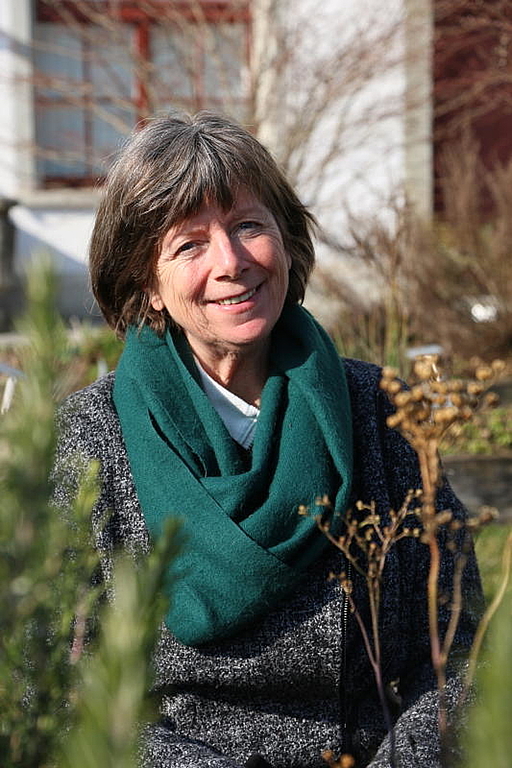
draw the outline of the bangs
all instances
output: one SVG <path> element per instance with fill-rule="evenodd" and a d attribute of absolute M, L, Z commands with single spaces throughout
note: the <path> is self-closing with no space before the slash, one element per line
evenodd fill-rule
<path fill-rule="evenodd" d="M 212 138 L 196 134 L 192 151 L 189 143 L 187 162 L 182 164 L 181 176 L 172 180 L 167 193 L 168 213 L 165 219 L 166 231 L 172 226 L 197 214 L 205 203 L 215 204 L 225 212 L 232 207 L 240 186 L 254 188 L 254 169 L 250 168 L 219 142 L 215 142 Z"/>

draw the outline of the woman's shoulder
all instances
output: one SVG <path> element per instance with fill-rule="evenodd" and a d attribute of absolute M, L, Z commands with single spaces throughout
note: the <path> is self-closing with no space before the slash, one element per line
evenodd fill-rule
<path fill-rule="evenodd" d="M 84 388 L 74 392 L 66 397 L 57 410 L 57 424 L 59 432 L 60 441 L 75 441 L 81 436 L 82 441 L 91 444 L 106 438 L 112 439 L 119 429 L 119 422 L 113 401 L 112 392 L 116 374 L 112 371 Z"/>
<path fill-rule="evenodd" d="M 110 372 L 87 386 L 68 395 L 59 406 L 57 412 L 57 420 L 59 424 L 70 420 L 74 423 L 78 420 L 85 421 L 91 420 L 96 424 L 112 421 L 117 421 L 117 415 L 113 401 L 112 393 L 115 379 L 115 372 Z"/>
<path fill-rule="evenodd" d="M 341 357 L 349 387 L 353 386 L 366 387 L 374 390 L 379 384 L 382 373 L 382 368 L 376 364 L 353 358 L 349 358 Z"/>
<path fill-rule="evenodd" d="M 386 393 L 380 386 L 382 375 L 382 368 L 375 364 L 356 359 L 342 358 L 342 362 L 344 366 L 352 411 L 352 421 L 358 431 L 362 431 L 380 428 L 380 425 L 385 425 L 386 419 L 393 411 L 393 406 Z"/>
<path fill-rule="evenodd" d="M 62 403 L 59 409 L 61 411 L 76 410 L 78 409 L 83 410 L 113 407 L 112 392 L 115 379 L 115 372 L 113 371 L 101 377 L 85 387 L 68 395 Z"/>
<path fill-rule="evenodd" d="M 372 407 L 378 402 L 382 402 L 383 391 L 380 387 L 380 383 L 382 375 L 382 369 L 380 366 L 361 360 L 349 358 L 342 358 L 342 362 L 344 367 L 351 402 L 353 407 L 368 407 L 372 403 Z"/>

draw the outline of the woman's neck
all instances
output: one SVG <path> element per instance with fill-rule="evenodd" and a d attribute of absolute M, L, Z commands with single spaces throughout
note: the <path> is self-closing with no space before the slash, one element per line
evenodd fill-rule
<path fill-rule="evenodd" d="M 197 360 L 203 369 L 209 376 L 231 392 L 235 394 L 246 402 L 259 407 L 261 395 L 268 373 L 268 363 L 269 343 L 257 349 L 243 350 L 222 350 L 214 348 L 209 350 L 210 354 L 205 354 L 204 350 L 197 351 L 192 347 L 193 352 Z"/>

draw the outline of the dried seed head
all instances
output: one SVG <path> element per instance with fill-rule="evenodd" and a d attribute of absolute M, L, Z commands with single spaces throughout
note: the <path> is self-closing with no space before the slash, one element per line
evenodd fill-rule
<path fill-rule="evenodd" d="M 411 390 L 411 399 L 416 402 L 418 402 L 423 399 L 424 395 L 424 393 L 423 388 L 419 385 L 415 385 Z"/>
<path fill-rule="evenodd" d="M 479 366 L 475 372 L 475 376 L 478 381 L 486 381 L 490 379 L 493 374 L 493 369 L 489 366 Z"/>
<path fill-rule="evenodd" d="M 389 366 L 384 366 L 382 370 L 382 375 L 383 379 L 387 379 L 389 380 L 396 379 L 398 375 L 398 371 L 394 368 Z"/>
<path fill-rule="evenodd" d="M 419 359 L 414 362 L 413 370 L 416 377 L 422 381 L 427 381 L 432 378 L 435 374 L 435 364 L 432 360 L 426 359 Z"/>
<path fill-rule="evenodd" d="M 436 515 L 436 521 L 438 525 L 444 525 L 452 520 L 453 516 L 452 512 L 449 510 L 445 510 L 440 512 Z"/>
<path fill-rule="evenodd" d="M 411 398 L 411 393 L 408 391 L 401 391 L 397 393 L 394 401 L 397 407 L 402 407 L 406 405 L 410 402 Z"/>
<path fill-rule="evenodd" d="M 386 421 L 387 425 L 391 428 L 396 428 L 404 419 L 404 414 L 399 412 L 391 415 L 387 417 Z"/>
<path fill-rule="evenodd" d="M 486 524 L 493 521 L 499 517 L 499 513 L 497 509 L 493 507 L 487 506 L 483 506 L 480 511 L 478 516 L 478 520 L 480 524 Z"/>
<path fill-rule="evenodd" d="M 447 394 L 449 390 L 448 383 L 444 381 L 433 381 L 429 383 L 429 388 L 431 392 L 437 393 L 445 395 Z"/>
<path fill-rule="evenodd" d="M 483 402 L 484 406 L 489 408 L 496 407 L 499 403 L 499 398 L 497 394 L 493 392 L 488 392 L 484 397 Z"/>
<path fill-rule="evenodd" d="M 481 394 L 484 390 L 483 385 L 474 381 L 470 381 L 467 386 L 467 391 L 469 395 L 473 396 L 477 396 Z"/>
<path fill-rule="evenodd" d="M 448 407 L 441 408 L 435 411 L 433 415 L 434 422 L 437 424 L 448 424 L 454 421 L 457 417 L 459 412 L 457 408 L 453 406 L 446 406 Z"/>
<path fill-rule="evenodd" d="M 459 409 L 459 415 L 461 419 L 465 421 L 469 421 L 472 417 L 473 416 L 473 412 L 471 408 L 467 405 L 466 404 L 463 408 Z"/>

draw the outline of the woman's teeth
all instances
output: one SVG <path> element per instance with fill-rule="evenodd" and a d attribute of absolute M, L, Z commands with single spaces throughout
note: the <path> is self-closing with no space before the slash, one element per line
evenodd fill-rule
<path fill-rule="evenodd" d="M 255 294 L 257 289 L 253 288 L 243 294 L 236 297 L 228 298 L 223 300 L 219 300 L 217 303 L 221 305 L 229 305 L 241 303 L 248 300 Z"/>

